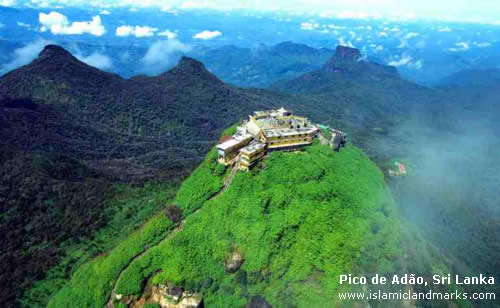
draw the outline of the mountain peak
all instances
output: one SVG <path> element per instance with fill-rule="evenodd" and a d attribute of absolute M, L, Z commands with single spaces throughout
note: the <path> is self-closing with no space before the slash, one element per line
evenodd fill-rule
<path fill-rule="evenodd" d="M 199 61 L 192 58 L 183 55 L 176 66 L 177 69 L 186 71 L 192 71 L 197 72 L 202 71 L 206 71 L 204 64 Z"/>
<path fill-rule="evenodd" d="M 350 61 L 354 62 L 359 60 L 361 58 L 361 54 L 359 50 L 358 49 L 346 46 L 338 45 L 336 49 L 335 53 L 333 57 L 338 60 Z"/>
<path fill-rule="evenodd" d="M 71 53 L 62 47 L 58 45 L 55 45 L 51 44 L 46 46 L 45 46 L 43 50 L 39 53 L 38 58 L 40 60 L 49 58 L 53 58 L 57 57 L 57 58 L 61 57 L 70 58 L 74 58 Z"/>
<path fill-rule="evenodd" d="M 221 82 L 217 77 L 208 71 L 203 63 L 199 61 L 192 58 L 186 56 L 182 56 L 177 65 L 165 73 L 159 76 L 163 77 L 172 76 L 187 78 L 195 77 L 206 80 L 211 80 Z"/>
<path fill-rule="evenodd" d="M 358 62 L 361 58 L 361 54 L 358 49 L 340 45 L 337 45 L 335 53 L 324 66 L 324 70 L 331 72 L 335 72 L 340 71 L 353 64 Z"/>

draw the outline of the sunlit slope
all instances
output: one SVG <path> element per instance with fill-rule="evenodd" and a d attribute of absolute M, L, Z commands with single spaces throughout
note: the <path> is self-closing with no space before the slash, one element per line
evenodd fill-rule
<path fill-rule="evenodd" d="M 215 162 L 213 151 L 207 159 L 183 185 L 177 196 L 177 203 L 187 214 L 200 207 L 199 211 L 187 216 L 182 229 L 131 262 L 121 274 L 115 288 L 116 294 L 140 296 L 149 278 L 155 284 L 169 282 L 202 294 L 206 306 L 244 307 L 252 295 L 259 295 L 275 307 L 295 305 L 309 307 L 337 301 L 339 289 L 338 276 L 344 273 L 388 273 L 398 271 L 394 268 L 399 251 L 399 229 L 390 192 L 385 187 L 382 172 L 358 149 L 350 145 L 337 154 L 328 147 L 316 144 L 302 152 L 292 153 L 273 152 L 262 164 L 248 173 L 237 173 L 227 191 L 213 199 L 217 188 L 221 188 L 221 179 L 227 174 Z M 80 301 L 87 306 L 92 301 L 83 294 L 91 288 L 93 275 L 89 274 L 85 281 L 73 281 L 53 298 L 49 306 L 56 307 Z M 235 251 L 243 256 L 244 262 L 236 273 L 228 273 L 225 268 L 225 262 Z M 103 304 L 102 297 L 97 307 Z"/>

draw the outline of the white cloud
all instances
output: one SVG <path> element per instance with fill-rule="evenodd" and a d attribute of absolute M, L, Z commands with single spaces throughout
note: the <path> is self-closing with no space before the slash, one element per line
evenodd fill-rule
<path fill-rule="evenodd" d="M 84 56 L 80 54 L 75 54 L 75 57 L 81 61 L 87 64 L 100 69 L 107 70 L 111 69 L 113 66 L 111 58 L 103 54 L 98 52 L 95 52 L 88 56 Z"/>
<path fill-rule="evenodd" d="M 141 61 L 144 64 L 143 69 L 144 72 L 150 74 L 154 74 L 162 72 L 170 65 L 173 59 L 172 58 L 175 54 L 187 52 L 191 50 L 191 47 L 175 39 L 162 41 L 158 41 L 152 44 Z"/>
<path fill-rule="evenodd" d="M 378 36 L 383 37 L 388 37 L 388 34 L 385 32 L 380 32 L 379 31 Z"/>
<path fill-rule="evenodd" d="M 418 60 L 418 61 L 412 63 L 408 63 L 408 67 L 411 69 L 416 70 L 421 70 L 423 66 L 423 62 L 422 60 Z"/>
<path fill-rule="evenodd" d="M 42 25 L 41 31 L 50 30 L 52 34 L 59 35 L 80 35 L 86 33 L 97 36 L 102 36 L 106 32 L 99 15 L 93 17 L 91 21 L 74 22 L 70 23 L 66 16 L 57 12 L 53 11 L 48 14 L 42 13 L 39 14 L 39 21 Z"/>
<path fill-rule="evenodd" d="M 398 58 L 400 59 L 390 61 L 388 64 L 388 65 L 397 67 L 409 64 L 411 62 L 412 58 L 409 56 L 405 54 Z"/>
<path fill-rule="evenodd" d="M 321 26 L 317 23 L 308 22 L 304 22 L 302 23 L 301 24 L 301 29 L 304 30 L 313 30 L 318 28 Z"/>
<path fill-rule="evenodd" d="M 173 39 L 177 37 L 177 34 L 167 29 L 167 30 L 164 31 L 157 34 L 159 36 L 163 36 L 168 38 L 169 39 Z"/>
<path fill-rule="evenodd" d="M 481 48 L 490 47 L 492 44 L 488 42 L 481 42 L 483 43 L 474 42 L 474 45 L 479 48 Z"/>
<path fill-rule="evenodd" d="M 115 34 L 118 36 L 129 36 L 136 32 L 134 32 L 134 28 L 130 26 L 120 26 L 116 28 Z"/>
<path fill-rule="evenodd" d="M 140 37 L 149 37 L 154 36 L 154 33 L 159 29 L 147 26 L 134 26 L 136 27 L 130 26 L 125 25 L 123 26 L 117 27 L 115 34 L 118 36 L 125 37 L 133 35 L 139 38 Z"/>
<path fill-rule="evenodd" d="M 330 24 L 326 26 L 331 29 L 335 29 L 340 30 L 340 29 L 344 29 L 348 28 L 344 26 L 339 26 L 334 24 Z"/>
<path fill-rule="evenodd" d="M 135 29 L 135 33 L 136 37 L 150 37 L 154 35 L 154 32 L 158 31 L 158 29 L 147 26 L 136 26 Z"/>
<path fill-rule="evenodd" d="M 219 31 L 211 31 L 205 30 L 201 32 L 194 35 L 193 38 L 198 39 L 206 40 L 210 40 L 222 35 L 223 34 Z"/>
<path fill-rule="evenodd" d="M 0 6 L 8 7 L 17 5 L 15 0 L 1 0 L 0 2 Z"/>
<path fill-rule="evenodd" d="M 104 15 L 109 15 L 112 13 L 108 10 L 103 10 L 99 12 L 101 13 L 99 14 Z"/>
<path fill-rule="evenodd" d="M 406 34 L 405 39 L 407 39 L 408 40 L 419 36 L 419 33 L 411 32 L 410 32 Z"/>
<path fill-rule="evenodd" d="M 15 49 L 13 53 L 13 58 L 8 62 L 1 66 L 0 72 L 4 73 L 29 63 L 36 58 L 46 45 L 52 44 L 53 42 L 45 40 L 39 39 L 24 46 L 19 48 Z"/>
<path fill-rule="evenodd" d="M 194 1 L 186 1 L 182 3 L 180 7 L 182 9 L 198 9 L 205 8 L 206 6 L 205 4 L 200 2 Z"/>
<path fill-rule="evenodd" d="M 20 27 L 26 28 L 27 29 L 31 29 L 31 25 L 29 24 L 28 24 L 21 22 L 17 22 L 16 24 Z"/>
<path fill-rule="evenodd" d="M 446 26 L 447 27 L 443 27 L 439 29 L 438 28 L 438 32 L 452 32 L 452 29 L 450 27 Z"/>
<path fill-rule="evenodd" d="M 470 46 L 468 42 L 459 42 L 455 44 L 458 47 L 453 47 L 448 49 L 449 51 L 454 52 L 459 52 L 467 50 L 471 47 Z"/>
<path fill-rule="evenodd" d="M 454 45 L 458 47 L 454 47 L 447 49 L 452 52 L 462 52 L 467 50 L 470 49 L 470 43 L 468 42 L 459 42 Z M 488 46 L 483 46 L 486 47 Z"/>
<path fill-rule="evenodd" d="M 354 48 L 354 46 L 351 41 L 347 41 L 343 38 L 345 37 L 342 37 L 338 38 L 338 45 L 340 45 Z"/>
<path fill-rule="evenodd" d="M 407 40 L 402 40 L 398 46 L 396 47 L 400 49 L 404 48 L 407 48 L 409 45 Z"/>

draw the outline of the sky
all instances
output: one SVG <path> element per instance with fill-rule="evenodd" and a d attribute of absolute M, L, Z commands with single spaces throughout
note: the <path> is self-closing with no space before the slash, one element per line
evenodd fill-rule
<path fill-rule="evenodd" d="M 326 16 L 362 18 L 367 17 L 395 17 L 427 19 L 441 19 L 459 21 L 494 23 L 500 23 L 500 1 L 496 0 L 360 0 L 247 0 L 240 1 L 228 0 L 103 0 L 99 1 L 95 0 L 0 0 L 0 5 L 11 6 L 52 7 L 77 6 L 92 6 L 102 8 L 128 7 L 133 8 L 159 8 L 164 10 L 185 9 L 217 9 L 221 10 L 248 9 L 264 11 L 279 10 L 291 10 L 299 12 L 322 14 Z"/>

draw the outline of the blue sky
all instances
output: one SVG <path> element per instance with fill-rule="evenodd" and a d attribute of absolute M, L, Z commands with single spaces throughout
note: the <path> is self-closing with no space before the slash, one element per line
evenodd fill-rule
<path fill-rule="evenodd" d="M 0 5 L 11 6 L 52 7 L 89 5 L 94 7 L 105 8 L 128 7 L 137 9 L 154 7 L 166 10 L 181 9 L 218 9 L 222 10 L 239 9 L 270 10 L 292 10 L 300 12 L 335 16 L 360 18 L 367 17 L 419 18 L 432 19 L 492 23 L 500 23 L 500 1 L 496 0 L 279 0 L 275 1 L 257 0 L 245 0 L 241 1 L 227 0 L 111 0 L 104 1 L 89 0 L 0 0 Z"/>

